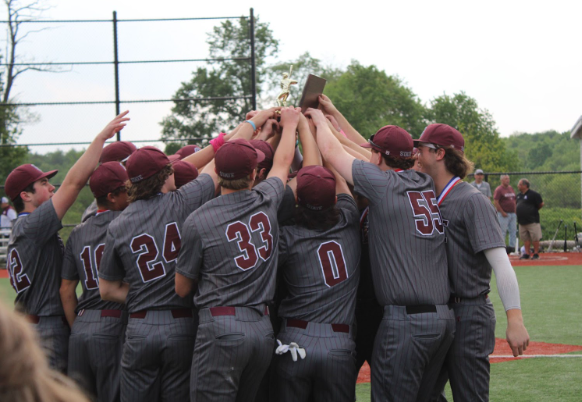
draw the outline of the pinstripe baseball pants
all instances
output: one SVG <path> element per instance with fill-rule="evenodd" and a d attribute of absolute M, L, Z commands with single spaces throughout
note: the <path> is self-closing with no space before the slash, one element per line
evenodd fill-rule
<path fill-rule="evenodd" d="M 199 314 L 199 324 L 192 362 L 190 397 L 192 402 L 208 401 L 227 402 L 246 402 L 254 400 L 261 381 L 271 361 L 275 346 L 274 335 L 269 316 L 263 314 L 264 306 L 259 308 L 243 307 L 224 307 L 200 309 Z M 217 314 L 215 309 L 232 309 L 232 315 Z"/>
<path fill-rule="evenodd" d="M 388 305 L 384 307 L 384 316 L 377 333 L 374 346 L 374 357 L 371 368 L 372 380 L 372 401 L 380 402 L 389 401 L 429 401 L 447 352 L 452 342 L 455 330 L 454 315 L 452 310 L 446 305 L 436 305 L 436 312 L 427 312 L 417 313 L 405 306 Z"/>
<path fill-rule="evenodd" d="M 70 330 L 68 325 L 64 316 L 46 316 L 42 317 L 32 316 L 28 316 L 28 320 L 39 320 L 32 324 L 39 337 L 43 350 L 46 352 L 50 367 L 63 373 L 65 375 L 67 371 L 67 367 L 69 348 L 69 340 Z"/>
<path fill-rule="evenodd" d="M 356 369 L 355 344 L 352 333 L 333 329 L 332 324 L 324 324 L 309 322 L 305 329 L 289 326 L 284 319 L 284 324 L 277 338 L 285 344 L 296 343 L 307 352 L 304 360 L 298 357 L 297 361 L 293 361 L 289 352 L 275 357 L 275 372 L 277 395 L 275 399 L 279 402 L 308 402 L 311 396 L 313 401 L 338 401 L 353 402 L 355 398 L 355 384 L 353 380 L 357 376 Z"/>
<path fill-rule="evenodd" d="M 463 300 L 459 303 L 452 304 L 456 319 L 456 329 L 454 341 L 446 357 L 444 366 L 434 390 L 432 401 L 442 401 L 447 400 L 441 395 L 446 383 L 449 378 L 455 402 L 474 401 L 489 401 L 490 366 L 489 355 L 493 352 L 495 344 L 495 328 L 496 320 L 493 305 L 489 299 L 482 296 L 475 299 Z"/>
<path fill-rule="evenodd" d="M 120 317 L 102 317 L 102 310 L 81 310 L 73 325 L 69 342 L 69 354 L 68 375 L 79 383 L 79 385 L 92 395 L 96 396 L 99 402 L 119 401 L 119 368 L 121 361 L 121 352 L 124 340 L 127 317 L 127 313 L 119 311 Z"/>
<path fill-rule="evenodd" d="M 126 333 L 126 340 L 123 348 L 121 366 L 121 402 L 129 402 L 186 401 L 188 397 L 191 360 L 196 330 L 196 316 L 174 318 L 174 310 L 166 310 L 160 311 L 148 310 L 143 318 L 132 318 L 133 314 L 129 317 Z"/>

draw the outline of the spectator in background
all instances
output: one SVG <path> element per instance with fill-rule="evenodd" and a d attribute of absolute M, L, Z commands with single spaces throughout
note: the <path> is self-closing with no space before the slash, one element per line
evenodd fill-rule
<path fill-rule="evenodd" d="M 14 208 L 10 205 L 7 197 L 2 197 L 1 202 L 1 206 L 0 225 L 0 229 L 9 229 L 12 227 L 13 221 L 15 221 L 17 217 L 17 214 Z"/>
<path fill-rule="evenodd" d="M 516 208 L 517 220 L 519 224 L 519 235 L 525 247 L 525 252 L 519 259 L 529 259 L 530 244 L 533 243 L 534 251 L 532 259 L 539 259 L 539 241 L 542 236 L 540 221 L 539 211 L 544 205 L 542 198 L 540 194 L 530 189 L 530 184 L 528 180 L 524 178 L 518 182 L 518 187 L 519 193 L 516 197 L 517 206 Z"/>
<path fill-rule="evenodd" d="M 482 169 L 477 169 L 474 175 L 475 179 L 474 181 L 470 183 L 473 187 L 477 188 L 480 192 L 491 200 L 492 195 L 491 190 L 489 183 L 485 182 L 484 179 L 484 174 Z"/>
<path fill-rule="evenodd" d="M 507 247 L 507 252 L 508 254 L 515 251 L 516 241 L 516 196 L 514 191 L 510 184 L 510 179 L 508 175 L 501 175 L 501 185 L 496 188 L 494 195 L 494 203 L 497 210 L 497 215 L 504 238 L 509 230 L 509 243 Z"/>

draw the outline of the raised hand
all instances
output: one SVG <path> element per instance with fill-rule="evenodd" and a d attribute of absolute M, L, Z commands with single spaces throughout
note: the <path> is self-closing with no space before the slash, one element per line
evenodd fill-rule
<path fill-rule="evenodd" d="M 265 141 L 272 137 L 276 134 L 279 129 L 279 123 L 274 119 L 268 119 L 262 127 L 261 126 L 260 133 L 257 139 Z"/>
<path fill-rule="evenodd" d="M 317 109 L 309 108 L 305 111 L 305 116 L 310 117 L 312 120 L 315 126 L 323 125 L 327 126 L 327 122 L 325 117 L 322 111 Z"/>
<path fill-rule="evenodd" d="M 97 137 L 106 140 L 111 138 L 118 132 L 126 126 L 126 122 L 131 118 L 125 117 L 130 111 L 124 111 L 113 119 L 112 121 L 107 124 L 103 130 L 99 133 Z"/>
<path fill-rule="evenodd" d="M 334 105 L 330 99 L 330 98 L 325 95 L 321 94 L 318 99 L 322 109 L 325 113 L 326 114 L 334 114 L 338 111 Z"/>
<path fill-rule="evenodd" d="M 275 107 L 268 109 L 260 111 L 259 111 L 250 119 L 254 124 L 255 122 L 256 127 L 260 127 L 264 125 L 267 120 L 276 118 L 276 112 L 282 109 L 279 107 Z"/>
<path fill-rule="evenodd" d="M 301 108 L 286 107 L 281 110 L 281 118 L 280 125 L 285 128 L 290 127 L 294 128 L 298 125 L 300 118 L 301 112 Z"/>

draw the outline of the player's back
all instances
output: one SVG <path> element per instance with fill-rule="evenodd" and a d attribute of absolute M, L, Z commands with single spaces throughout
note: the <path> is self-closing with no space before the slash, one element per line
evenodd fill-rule
<path fill-rule="evenodd" d="M 279 265 L 288 293 L 281 303 L 278 311 L 279 317 L 301 319 L 309 322 L 353 325 L 359 274 L 360 244 L 359 237 L 359 216 L 356 204 L 353 198 L 346 194 L 338 194 L 336 207 L 340 210 L 339 221 L 334 227 L 321 231 L 312 230 L 298 225 L 281 227 Z"/>
<path fill-rule="evenodd" d="M 353 168 L 355 191 L 367 198 L 370 204 L 369 221 L 370 252 L 376 295 L 381 305 L 420 305 L 425 304 L 442 305 L 448 302 L 450 290 L 448 280 L 444 229 L 435 194 L 432 179 L 428 175 L 411 170 L 399 171 L 383 171 L 371 163 L 355 160 Z"/>
<path fill-rule="evenodd" d="M 107 230 L 110 224 L 122 212 L 112 211 L 97 212 L 75 228 L 71 233 L 67 242 L 61 276 L 68 280 L 79 280 L 82 286 L 83 292 L 78 301 L 77 312 L 84 309 L 91 310 L 120 310 L 125 307 L 121 304 L 102 300 L 99 291 L 99 285 L 98 274 L 105 245 Z"/>
<path fill-rule="evenodd" d="M 177 257 L 181 246 L 181 229 L 183 223 L 189 214 L 214 196 L 214 184 L 210 175 L 202 174 L 195 180 L 172 192 L 161 194 L 149 199 L 132 202 L 109 226 L 104 259 L 107 263 L 100 271 L 100 276 L 108 280 L 122 280 L 130 284 L 126 305 L 130 313 L 148 309 L 163 310 L 178 308 L 189 308 L 193 305 L 189 298 L 181 298 L 175 292 L 175 269 Z M 109 252 L 109 244 L 114 248 Z"/>
<path fill-rule="evenodd" d="M 15 301 L 17 308 L 23 308 L 27 314 L 42 316 L 55 316 L 64 314 L 59 294 L 63 249 L 63 244 L 57 232 L 62 226 L 53 206 L 51 199 L 40 205 L 33 213 L 21 213 L 15 222 L 10 236 L 7 253 L 7 266 L 10 276 L 10 281 L 17 294 Z"/>
<path fill-rule="evenodd" d="M 213 199 L 189 216 L 184 226 L 186 230 L 197 233 L 185 233 L 185 237 L 195 234 L 197 241 L 202 243 L 196 249 L 202 251 L 201 265 L 198 269 L 199 273 L 198 290 L 194 298 L 195 303 L 198 308 L 221 306 L 254 306 L 273 300 L 278 253 L 279 231 L 277 220 L 277 209 L 283 196 L 284 186 L 279 178 L 273 177 L 262 182 L 251 190 L 238 191 Z M 190 250 L 184 256 L 184 261 L 191 261 Z"/>

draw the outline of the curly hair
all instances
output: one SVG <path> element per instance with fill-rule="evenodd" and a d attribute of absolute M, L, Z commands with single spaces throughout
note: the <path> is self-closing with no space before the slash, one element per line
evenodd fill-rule
<path fill-rule="evenodd" d="M 156 174 L 137 183 L 131 183 L 130 179 L 126 183 L 128 198 L 130 203 L 134 202 L 138 200 L 143 200 L 151 198 L 157 195 L 161 190 L 167 179 L 173 172 L 173 168 L 171 164 L 168 164 Z"/>

